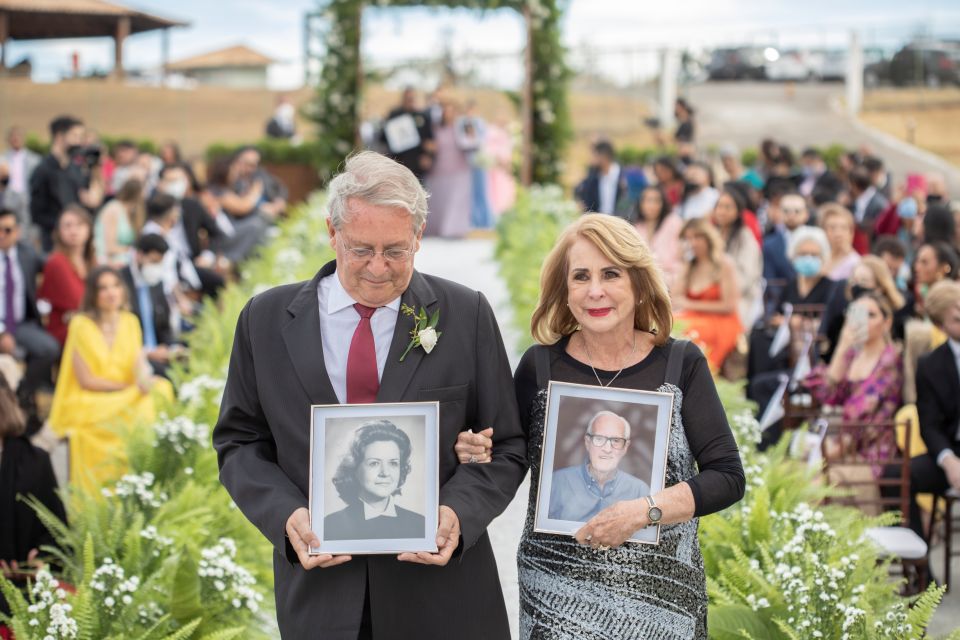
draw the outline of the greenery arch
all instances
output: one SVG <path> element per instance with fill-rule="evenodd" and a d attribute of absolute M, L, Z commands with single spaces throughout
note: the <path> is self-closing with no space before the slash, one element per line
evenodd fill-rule
<path fill-rule="evenodd" d="M 515 9 L 525 17 L 528 35 L 527 72 L 523 117 L 529 130 L 525 142 L 531 156 L 525 182 L 557 183 L 563 171 L 562 155 L 572 135 L 567 98 L 567 86 L 571 73 L 564 60 L 564 51 L 560 39 L 560 21 L 566 0 L 375 0 L 371 3 L 363 0 L 324 0 L 319 12 L 329 27 L 325 42 L 325 52 L 310 116 L 319 128 L 318 150 L 320 171 L 324 179 L 332 175 L 356 143 L 362 82 L 360 51 L 362 13 L 365 5 L 374 4 L 378 7 L 413 7 L 420 6 L 485 10 L 505 8 Z"/>

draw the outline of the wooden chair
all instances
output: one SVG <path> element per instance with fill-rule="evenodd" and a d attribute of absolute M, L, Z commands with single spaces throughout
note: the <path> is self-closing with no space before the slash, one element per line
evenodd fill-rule
<path fill-rule="evenodd" d="M 897 424 L 892 421 L 880 423 L 839 423 L 831 426 L 828 437 L 822 443 L 825 477 L 831 484 L 850 491 L 850 495 L 829 499 L 831 503 L 855 506 L 869 515 L 876 515 L 883 511 L 896 510 L 902 514 L 903 524 L 896 526 L 869 528 L 865 533 L 882 551 L 885 556 L 893 558 L 899 563 L 911 594 L 925 589 L 929 581 L 928 546 L 926 541 L 909 528 L 910 464 L 909 436 L 913 423 L 907 422 L 903 427 L 907 435 L 907 444 L 902 451 L 895 447 Z M 883 440 L 891 443 L 891 454 L 869 460 L 861 451 L 866 443 Z M 885 470 L 896 468 L 900 471 L 896 477 L 884 472 L 879 478 L 874 476 L 874 469 L 878 466 Z"/>
<path fill-rule="evenodd" d="M 954 526 L 960 524 L 955 520 L 960 519 L 960 513 L 954 513 L 954 505 L 960 497 L 960 492 L 954 489 L 950 489 L 943 494 L 934 496 L 934 506 L 927 534 L 927 540 L 928 546 L 934 542 L 938 515 L 942 518 L 940 522 L 943 528 L 944 556 L 943 583 L 949 593 L 950 587 L 952 558 L 960 556 L 960 549 L 954 549 L 953 544 Z"/>

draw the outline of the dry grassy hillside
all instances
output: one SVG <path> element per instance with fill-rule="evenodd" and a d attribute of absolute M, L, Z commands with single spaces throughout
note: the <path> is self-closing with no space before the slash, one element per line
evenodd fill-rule
<path fill-rule="evenodd" d="M 187 156 L 198 157 L 211 142 L 252 142 L 260 137 L 276 101 L 277 93 L 265 90 L 230 90 L 204 87 L 188 90 L 130 86 L 109 81 L 68 81 L 55 84 L 36 84 L 20 79 L 0 79 L 0 130 L 15 123 L 45 138 L 47 123 L 58 114 L 74 113 L 105 135 L 178 141 Z M 601 135 L 609 137 L 619 144 L 647 146 L 653 141 L 641 121 L 649 114 L 646 103 L 639 97 L 575 93 L 570 96 L 575 138 L 567 162 L 567 183 L 579 178 L 588 159 L 590 142 Z M 517 120 L 516 112 L 507 96 L 499 91 L 458 89 L 450 92 L 450 97 L 461 102 L 476 100 L 479 112 L 492 121 L 508 122 Z M 398 94 L 378 86 L 369 86 L 366 91 L 362 112 L 365 117 L 382 115 L 397 102 Z M 313 97 L 310 89 L 288 93 L 299 107 L 305 104 Z M 300 131 L 312 133 L 311 124 L 303 120 Z"/>

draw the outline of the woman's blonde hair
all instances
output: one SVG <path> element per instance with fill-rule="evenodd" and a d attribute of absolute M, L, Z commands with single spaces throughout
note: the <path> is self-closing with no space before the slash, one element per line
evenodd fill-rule
<path fill-rule="evenodd" d="M 924 300 L 924 308 L 931 320 L 938 326 L 942 326 L 944 318 L 948 312 L 960 302 L 960 283 L 950 280 L 941 280 L 930 287 L 928 295 Z"/>
<path fill-rule="evenodd" d="M 843 219 L 849 226 L 851 233 L 855 232 L 856 225 L 854 216 L 849 209 L 837 203 L 830 202 L 821 206 L 819 210 L 820 226 L 825 229 L 828 220 L 835 217 Z"/>
<path fill-rule="evenodd" d="M 587 239 L 613 264 L 626 270 L 629 275 L 636 301 L 634 328 L 654 334 L 654 344 L 663 345 L 669 337 L 673 322 L 670 298 L 660 270 L 655 263 L 653 255 L 634 227 L 623 219 L 604 214 L 585 214 L 565 229 L 548 255 L 541 269 L 539 301 L 531 319 L 531 332 L 536 341 L 542 344 L 555 344 L 561 337 L 571 335 L 579 326 L 567 303 L 568 294 L 569 250 L 579 238 Z"/>
<path fill-rule="evenodd" d="M 877 283 L 877 289 L 888 301 L 892 309 L 896 311 L 900 309 L 904 306 L 905 302 L 903 295 L 898 290 L 886 264 L 882 259 L 877 256 L 871 254 L 862 256 L 859 265 L 863 265 L 871 270 Z M 852 295 L 852 286 L 851 279 L 848 279 L 846 290 L 847 298 L 850 299 Z"/>

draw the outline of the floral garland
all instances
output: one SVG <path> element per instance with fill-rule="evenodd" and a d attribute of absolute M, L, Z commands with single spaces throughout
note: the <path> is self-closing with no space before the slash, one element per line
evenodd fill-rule
<path fill-rule="evenodd" d="M 481 10 L 511 8 L 520 11 L 529 8 L 532 22 L 532 37 L 528 45 L 533 51 L 533 97 L 533 181 L 540 184 L 557 183 L 564 170 L 562 158 L 572 134 L 567 98 L 567 85 L 572 73 L 564 61 L 565 53 L 560 37 L 560 24 L 566 0 L 378 0 L 371 3 L 360 0 L 326 0 L 321 6 L 321 15 L 329 28 L 324 37 L 326 50 L 316 90 L 316 97 L 306 113 L 318 126 L 319 164 L 321 176 L 325 179 L 333 175 L 344 157 L 356 146 L 360 96 L 360 49 L 362 10 L 366 3 L 380 7 L 401 7 L 422 6 L 477 9 Z"/>

